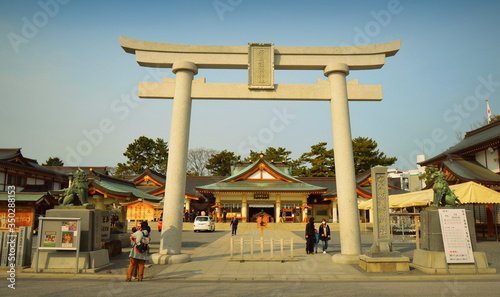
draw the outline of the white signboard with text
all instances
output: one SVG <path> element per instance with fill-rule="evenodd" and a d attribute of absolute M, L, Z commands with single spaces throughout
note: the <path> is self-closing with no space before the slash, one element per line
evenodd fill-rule
<path fill-rule="evenodd" d="M 442 234 L 446 258 L 447 263 L 471 263 L 475 262 L 472 248 L 472 244 L 466 216 L 465 209 L 439 209 L 439 214 Z"/>

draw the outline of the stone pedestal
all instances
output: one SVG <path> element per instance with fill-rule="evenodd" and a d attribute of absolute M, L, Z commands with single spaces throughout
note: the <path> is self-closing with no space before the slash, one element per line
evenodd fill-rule
<path fill-rule="evenodd" d="M 444 245 L 442 235 L 441 226 L 438 208 L 435 209 L 427 210 L 420 212 L 420 228 L 421 232 L 420 241 L 420 249 L 430 251 L 435 251 L 444 252 Z M 475 250 L 477 249 L 477 245 L 475 229 L 474 216 L 471 210 L 466 210 L 467 226 L 468 224 L 469 232 L 471 239 L 472 249 Z"/>
<path fill-rule="evenodd" d="M 404 256 L 394 257 L 370 257 L 362 254 L 359 258 L 359 266 L 364 270 L 368 272 L 400 272 L 409 271 L 409 258 Z"/>
<path fill-rule="evenodd" d="M 428 274 L 459 274 L 492 273 L 496 273 L 496 269 L 488 267 L 488 262 L 484 252 L 473 252 L 475 261 L 475 263 L 447 264 L 445 252 L 433 251 L 428 251 L 420 249 L 414 250 L 413 259 L 413 263 L 409 266 L 418 270 Z"/>
<path fill-rule="evenodd" d="M 475 263 L 447 263 L 438 209 L 425 210 L 420 214 L 421 228 L 421 233 L 420 246 L 414 251 L 413 258 L 413 263 L 409 265 L 418 270 L 428 274 L 463 274 L 486 273 L 496 273 L 496 269 L 488 267 L 488 261 L 484 252 L 473 252 Z M 474 219 L 472 211 L 466 210 L 465 212 L 473 251 L 477 249 L 477 242 L 476 240 Z"/>
<path fill-rule="evenodd" d="M 38 272 L 50 272 L 71 273 L 75 273 L 76 257 L 75 251 L 39 251 L 38 266 Z M 109 266 L 110 263 L 108 254 L 108 250 L 102 249 L 97 251 L 83 252 L 79 253 L 78 263 L 79 273 L 92 273 Z M 35 259 L 28 271 L 34 271 L 36 266 Z"/>
<path fill-rule="evenodd" d="M 155 253 L 151 255 L 151 261 L 155 264 L 175 264 L 189 262 L 191 261 L 190 255 L 181 253 L 179 254 L 169 255 L 157 253 Z"/>

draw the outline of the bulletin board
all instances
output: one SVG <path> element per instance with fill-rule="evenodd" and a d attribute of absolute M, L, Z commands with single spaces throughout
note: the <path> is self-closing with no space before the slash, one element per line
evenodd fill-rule
<path fill-rule="evenodd" d="M 35 272 L 38 272 L 38 258 L 40 250 L 74 250 L 76 253 L 76 273 L 78 273 L 78 261 L 80 248 L 81 228 L 81 218 L 47 217 L 40 217 L 38 238 L 35 267 Z"/>

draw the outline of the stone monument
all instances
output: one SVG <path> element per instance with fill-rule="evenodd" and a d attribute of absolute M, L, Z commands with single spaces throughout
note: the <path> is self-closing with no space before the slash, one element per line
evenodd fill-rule
<path fill-rule="evenodd" d="M 390 229 L 391 227 L 389 212 L 388 182 L 387 177 L 387 168 L 383 166 L 376 166 L 371 168 L 372 187 L 372 191 L 373 231 L 373 243 L 370 249 L 365 252 L 365 254 L 360 256 L 359 261 L 360 267 L 369 272 L 409 271 L 409 258 L 403 256 L 398 252 L 392 250 L 392 241 Z"/>
<path fill-rule="evenodd" d="M 160 43 L 135 40 L 119 36 L 120 44 L 127 53 L 135 54 L 138 64 L 147 67 L 172 68 L 176 80 L 164 78 L 162 82 L 143 82 L 139 84 L 139 98 L 173 98 L 172 121 L 169 145 L 169 155 L 163 217 L 165 231 L 162 234 L 159 255 L 153 255 L 153 262 L 158 263 L 189 261 L 189 256 L 181 253 L 182 215 L 185 189 L 187 156 L 192 99 L 273 100 L 324 100 L 330 102 L 334 143 L 336 180 L 337 186 L 340 228 L 341 254 L 333 255 L 332 262 L 354 264 L 358 262 L 361 250 L 360 229 L 357 205 L 357 198 L 348 101 L 357 100 L 382 100 L 382 86 L 368 85 L 359 85 L 357 81 L 346 82 L 346 78 L 350 71 L 381 68 L 385 63 L 386 57 L 394 56 L 399 50 L 402 41 L 395 41 L 381 44 L 339 47 L 278 47 L 268 43 L 251 43 L 246 46 L 209 46 Z M 204 78 L 192 80 L 200 68 L 223 69 L 247 69 L 249 80 L 247 84 L 234 84 L 206 83 Z M 329 81 L 319 80 L 317 84 L 274 84 L 274 69 L 289 70 L 322 70 Z"/>

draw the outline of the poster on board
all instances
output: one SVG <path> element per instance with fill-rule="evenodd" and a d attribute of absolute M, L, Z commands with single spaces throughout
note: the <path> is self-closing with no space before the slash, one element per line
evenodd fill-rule
<path fill-rule="evenodd" d="M 54 231 L 45 231 L 43 235 L 43 247 L 56 247 L 56 232 Z"/>
<path fill-rule="evenodd" d="M 468 226 L 465 209 L 439 209 L 439 215 L 447 264 L 448 263 L 475 263 L 472 247 L 472 243 Z"/>
<path fill-rule="evenodd" d="M 68 248 L 72 248 L 73 246 L 73 242 L 74 232 L 72 231 L 63 231 L 62 234 L 62 240 L 61 247 Z"/>

